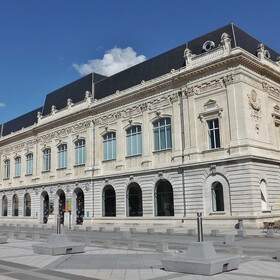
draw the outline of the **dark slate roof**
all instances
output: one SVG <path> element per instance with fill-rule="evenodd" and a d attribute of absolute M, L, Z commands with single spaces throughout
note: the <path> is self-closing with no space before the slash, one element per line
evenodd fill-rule
<path fill-rule="evenodd" d="M 201 36 L 195 39 L 191 40 L 180 46 L 153 58 L 143 62 L 107 78 L 95 84 L 95 98 L 98 99 L 105 97 L 114 93 L 118 90 L 123 90 L 139 84 L 143 80 L 150 80 L 161 75 L 168 73 L 172 69 L 178 69 L 185 66 L 184 53 L 186 46 L 191 50 L 193 54 L 199 55 L 206 51 L 201 48 L 206 41 L 213 41 L 216 47 L 220 46 L 221 36 L 225 31 L 231 38 L 231 42 L 232 48 L 239 46 L 254 55 L 256 55 L 256 51 L 258 46 L 261 42 L 231 23 L 218 29 Z M 272 60 L 276 61 L 276 59 L 280 54 L 265 45 L 265 47 L 270 53 Z"/>
<path fill-rule="evenodd" d="M 85 99 L 85 92 L 88 91 L 93 92 L 93 84 L 107 77 L 96 73 L 95 73 L 91 73 L 73 82 L 54 91 L 46 95 L 42 114 L 45 115 L 50 114 L 52 105 L 56 106 L 56 109 L 59 110 L 67 106 L 67 99 L 71 99 L 73 103 L 77 103 Z"/>
<path fill-rule="evenodd" d="M 123 71 L 109 77 L 95 84 L 94 97 L 96 99 L 100 99 L 104 97 L 108 96 L 114 93 L 118 90 L 123 90 L 131 87 L 140 83 L 142 80 L 147 81 L 167 73 L 171 71 L 171 69 L 179 69 L 185 65 L 185 61 L 183 55 L 186 45 L 184 44 L 160 55 L 136 65 Z"/>
<path fill-rule="evenodd" d="M 191 53 L 198 55 L 206 52 L 201 48 L 206 41 L 213 41 L 217 48 L 220 44 L 221 36 L 225 31 L 231 38 L 231 44 L 233 48 L 238 46 L 256 56 L 256 51 L 259 44 L 264 43 L 256 39 L 235 25 L 231 23 L 185 43 L 177 47 L 125 70 L 109 77 L 93 73 L 85 76 L 65 86 L 47 94 L 43 107 L 26 114 L 4 124 L 0 125 L 0 135 L 4 136 L 12 132 L 19 130 L 23 127 L 33 125 L 37 120 L 37 112 L 41 110 L 43 115 L 49 114 L 53 104 L 59 110 L 67 106 L 67 99 L 70 98 L 74 104 L 81 101 L 85 98 L 85 92 L 90 91 L 94 94 L 94 98 L 101 99 L 114 93 L 118 90 L 123 90 L 139 84 L 142 80 L 147 81 L 170 72 L 173 69 L 178 69 L 185 66 L 184 51 L 187 46 L 193 52 Z M 280 54 L 264 44 L 265 49 L 269 51 L 271 59 L 275 61 Z"/>
<path fill-rule="evenodd" d="M 201 48 L 205 42 L 209 40 L 214 42 L 216 47 L 220 45 L 221 35 L 226 32 L 231 38 L 231 44 L 232 48 L 239 46 L 250 53 L 256 55 L 257 48 L 260 43 L 264 43 L 262 41 L 258 40 L 232 23 L 218 29 L 201 36 L 190 41 L 186 44 L 188 48 L 192 51 L 192 53 L 197 55 L 201 54 L 205 51 Z M 275 51 L 266 45 L 264 44 L 266 49 L 270 52 L 271 58 L 274 62 L 280 54 Z"/>
<path fill-rule="evenodd" d="M 31 126 L 35 123 L 37 123 L 37 113 L 42 111 L 42 107 L 40 107 L 30 112 L 16 118 L 3 124 L 2 125 L 1 132 L 1 136 L 5 136 L 13 132 L 15 132 L 27 127 Z"/>

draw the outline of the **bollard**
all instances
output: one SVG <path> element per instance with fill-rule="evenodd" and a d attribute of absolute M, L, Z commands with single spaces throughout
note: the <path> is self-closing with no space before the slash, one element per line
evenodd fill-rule
<path fill-rule="evenodd" d="M 58 213 L 57 218 L 57 234 L 61 234 L 61 227 L 60 216 Z"/>
<path fill-rule="evenodd" d="M 203 233 L 202 218 L 202 213 L 197 213 L 197 221 L 198 237 L 198 242 L 203 242 Z"/>
<path fill-rule="evenodd" d="M 238 219 L 238 229 L 242 231 L 243 231 L 244 227 L 243 226 L 243 219 Z"/>

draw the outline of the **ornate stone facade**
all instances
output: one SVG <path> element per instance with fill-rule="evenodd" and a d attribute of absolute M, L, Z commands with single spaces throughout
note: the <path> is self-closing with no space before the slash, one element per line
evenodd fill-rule
<path fill-rule="evenodd" d="M 209 39 L 201 45 L 202 53 L 193 53 L 190 44 L 182 55 L 186 65 L 135 85 L 98 99 L 87 90 L 84 100 L 76 103 L 69 98 L 65 101 L 66 107 L 58 110 L 53 104 L 48 115 L 39 112 L 37 122 L 33 125 L 0 137 L 0 219 L 28 221 L 35 223 L 55 223 L 55 216 L 61 212 L 61 222 L 86 225 L 103 222 L 144 224 L 162 223 L 187 226 L 194 223 L 197 211 L 203 213 L 205 223 L 210 225 L 221 224 L 231 227 L 242 217 L 246 226 L 259 226 L 265 220 L 280 218 L 280 178 L 279 174 L 280 152 L 280 69 L 277 61 L 273 61 L 266 51 L 264 45 L 256 46 L 256 56 L 237 46 L 233 46 L 229 35 L 221 31 L 219 44 Z"/>

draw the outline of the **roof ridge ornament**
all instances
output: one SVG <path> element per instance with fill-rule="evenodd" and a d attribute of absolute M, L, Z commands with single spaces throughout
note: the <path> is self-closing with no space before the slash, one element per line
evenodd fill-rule
<path fill-rule="evenodd" d="M 221 35 L 221 45 L 222 45 L 225 52 L 230 52 L 231 50 L 231 40 L 230 35 L 225 32 Z"/>
<path fill-rule="evenodd" d="M 191 66 L 192 64 L 192 58 L 195 57 L 195 53 L 194 55 L 190 49 L 186 47 L 185 51 L 184 49 L 184 54 L 185 62 L 186 66 Z"/>
<path fill-rule="evenodd" d="M 268 50 L 266 50 L 264 45 L 265 44 L 262 43 L 258 44 L 257 49 L 257 56 L 262 60 L 265 58 L 263 57 L 270 58 L 270 54 Z"/>

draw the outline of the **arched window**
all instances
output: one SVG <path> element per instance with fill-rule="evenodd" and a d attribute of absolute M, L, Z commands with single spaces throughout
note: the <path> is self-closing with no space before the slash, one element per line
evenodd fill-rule
<path fill-rule="evenodd" d="M 142 208 L 142 191 L 140 187 L 137 183 L 130 183 L 127 190 L 127 212 L 128 216 L 141 216 L 143 215 Z"/>
<path fill-rule="evenodd" d="M 18 216 L 19 214 L 19 202 L 18 195 L 16 194 L 14 194 L 12 200 L 12 216 Z"/>
<path fill-rule="evenodd" d="M 4 161 L 4 178 L 10 178 L 10 160 L 8 159 Z"/>
<path fill-rule="evenodd" d="M 103 137 L 103 160 L 108 160 L 115 159 L 116 157 L 116 133 L 114 132 L 107 132 Z"/>
<path fill-rule="evenodd" d="M 126 140 L 127 152 L 127 156 L 140 155 L 141 155 L 142 151 L 142 137 L 141 126 L 132 126 L 126 130 Z"/>
<path fill-rule="evenodd" d="M 31 216 L 31 197 L 29 193 L 26 193 L 24 197 L 24 216 Z"/>
<path fill-rule="evenodd" d="M 6 195 L 4 195 L 2 199 L 2 216 L 7 216 L 8 210 L 8 200 Z"/>
<path fill-rule="evenodd" d="M 62 144 L 58 146 L 58 168 L 66 168 L 67 166 L 67 146 L 66 144 Z"/>
<path fill-rule="evenodd" d="M 172 147 L 171 132 L 171 119 L 169 118 L 162 118 L 157 120 L 153 123 L 154 143 L 154 150 L 156 151 L 161 150 L 168 149 Z"/>
<path fill-rule="evenodd" d="M 108 217 L 115 217 L 116 215 L 116 197 L 114 188 L 110 185 L 108 186 L 106 186 L 103 191 L 103 216 Z"/>
<path fill-rule="evenodd" d="M 16 177 L 20 177 L 21 175 L 21 157 L 16 157 L 15 160 L 15 165 L 14 176 Z"/>
<path fill-rule="evenodd" d="M 30 153 L 26 155 L 26 175 L 30 175 L 33 174 L 33 155 L 34 154 Z"/>
<path fill-rule="evenodd" d="M 267 185 L 265 180 L 261 180 L 260 185 L 260 193 L 261 203 L 261 207 L 262 211 L 268 211 L 269 209 L 268 200 L 267 189 Z"/>
<path fill-rule="evenodd" d="M 214 212 L 219 211 L 224 211 L 224 200 L 223 187 L 221 183 L 219 182 L 214 182 L 212 185 L 212 209 Z"/>
<path fill-rule="evenodd" d="M 51 149 L 49 148 L 47 148 L 43 150 L 43 171 L 50 171 L 51 169 Z"/>
<path fill-rule="evenodd" d="M 75 142 L 75 165 L 84 165 L 85 163 L 85 145 L 86 141 L 84 139 L 80 139 Z"/>
<path fill-rule="evenodd" d="M 156 208 L 155 206 L 156 212 L 156 216 L 174 216 L 174 205 L 173 194 L 173 190 L 172 186 L 170 182 L 166 180 L 161 180 L 156 184 L 155 191 L 155 196 Z"/>

